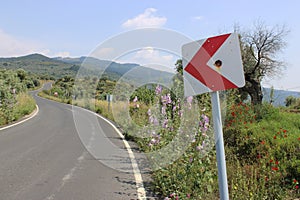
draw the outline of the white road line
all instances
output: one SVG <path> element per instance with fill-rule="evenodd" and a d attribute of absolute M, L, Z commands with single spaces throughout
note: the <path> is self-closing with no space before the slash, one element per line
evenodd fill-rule
<path fill-rule="evenodd" d="M 36 105 L 36 111 L 29 117 L 21 121 L 7 126 L 0 128 L 0 131 L 3 130 L 16 126 L 27 121 L 36 116 L 36 115 L 39 111 L 39 108 L 37 104 Z M 43 90 L 41 89 L 44 87 L 44 83 L 43 86 L 39 89 L 37 91 Z M 38 97 L 36 92 L 35 96 Z"/>
<path fill-rule="evenodd" d="M 36 109 L 34 113 L 29 117 L 23 120 L 13 124 L 0 128 L 0 131 L 13 127 L 25 122 L 31 119 L 36 116 L 36 115 L 39 111 L 39 109 L 38 105 L 36 105 Z"/>
<path fill-rule="evenodd" d="M 130 158 L 132 166 L 136 184 L 138 199 L 141 200 L 145 200 L 147 199 L 146 194 L 145 188 L 144 188 L 142 176 L 140 171 L 136 160 L 133 152 L 129 144 L 125 139 L 124 135 L 117 129 L 117 127 L 108 120 L 100 115 L 89 110 L 86 110 L 94 114 L 98 117 L 102 119 L 112 126 L 122 139 L 123 142 L 126 148 Z"/>
<path fill-rule="evenodd" d="M 136 184 L 137 191 L 137 195 L 139 200 L 145 200 L 147 199 L 146 195 L 146 191 L 144 187 L 142 176 L 137 163 L 136 159 L 132 150 L 128 142 L 126 141 L 124 136 L 119 130 L 116 126 L 107 119 L 100 115 L 92 111 L 76 106 L 73 105 L 73 106 L 84 110 L 89 112 L 102 119 L 106 122 L 112 127 L 114 128 L 114 129 L 118 134 L 122 140 L 126 148 L 130 158 L 134 176 Z"/>
<path fill-rule="evenodd" d="M 130 158 L 132 166 L 136 184 L 137 191 L 137 195 L 139 200 L 145 200 L 147 199 L 146 195 L 146 191 L 144 187 L 142 176 L 140 171 L 136 160 L 133 152 L 129 144 L 125 139 L 124 135 L 120 132 L 118 128 L 108 120 L 102 116 L 96 113 L 91 111 L 84 108 L 73 105 L 70 105 L 84 110 L 89 112 L 93 114 L 107 122 L 110 126 L 112 126 L 121 138 L 126 148 Z M 49 196 L 47 200 L 54 198 L 51 196 Z M 48 99 L 38 96 L 40 98 L 48 100 L 50 99 Z M 52 100 L 49 100 L 58 103 L 61 103 Z M 63 104 L 66 105 L 68 104 Z"/>

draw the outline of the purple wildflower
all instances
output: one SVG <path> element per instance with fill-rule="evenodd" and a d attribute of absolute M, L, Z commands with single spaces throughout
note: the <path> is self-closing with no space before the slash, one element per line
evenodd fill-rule
<path fill-rule="evenodd" d="M 203 122 L 201 121 L 199 121 L 199 126 L 202 127 L 203 126 Z"/>
<path fill-rule="evenodd" d="M 187 96 L 187 101 L 190 105 L 191 104 L 193 100 L 193 96 L 189 96 L 188 98 Z"/>
<path fill-rule="evenodd" d="M 160 135 L 155 133 L 155 131 L 153 131 L 152 134 L 152 138 L 149 143 L 148 146 L 150 145 L 150 146 L 159 144 L 161 136 L 160 138 Z"/>
<path fill-rule="evenodd" d="M 177 108 L 177 106 L 173 106 L 173 107 L 172 111 L 175 112 Z"/>
<path fill-rule="evenodd" d="M 159 122 L 157 118 L 155 116 L 153 120 L 153 125 L 158 126 L 159 124 Z"/>
<path fill-rule="evenodd" d="M 202 114 L 201 117 L 201 121 L 199 123 L 200 129 L 202 133 L 204 133 L 208 130 L 209 126 L 209 119 L 206 115 Z"/>
<path fill-rule="evenodd" d="M 169 94 L 161 96 L 161 100 L 164 105 L 169 104 L 171 104 L 172 103 L 171 96 L 172 95 Z"/>
<path fill-rule="evenodd" d="M 169 127 L 168 126 L 168 119 L 164 119 L 162 127 L 165 128 Z"/>
<path fill-rule="evenodd" d="M 203 126 L 202 128 L 201 126 L 201 132 L 205 132 L 209 129 L 208 128 L 207 126 Z"/>
<path fill-rule="evenodd" d="M 172 102 L 170 93 L 168 93 L 167 96 L 167 104 L 171 104 Z"/>
<path fill-rule="evenodd" d="M 193 96 L 188 96 L 190 97 L 187 97 L 188 108 L 191 109 L 193 98 Z"/>
<path fill-rule="evenodd" d="M 182 109 L 181 111 L 180 109 L 178 112 L 179 117 L 182 117 L 183 113 Z"/>
<path fill-rule="evenodd" d="M 159 85 L 157 85 L 155 91 L 156 95 L 162 94 L 161 93 L 162 91 L 162 87 Z"/>
<path fill-rule="evenodd" d="M 149 123 L 155 125 L 155 126 L 159 125 L 159 123 L 156 117 L 154 116 L 150 116 L 149 119 Z"/>
<path fill-rule="evenodd" d="M 201 116 L 203 120 L 206 124 L 209 124 L 209 119 L 206 115 L 202 114 Z"/>
<path fill-rule="evenodd" d="M 149 123 L 153 124 L 152 123 L 154 122 L 154 118 L 155 117 L 151 116 L 149 118 Z"/>

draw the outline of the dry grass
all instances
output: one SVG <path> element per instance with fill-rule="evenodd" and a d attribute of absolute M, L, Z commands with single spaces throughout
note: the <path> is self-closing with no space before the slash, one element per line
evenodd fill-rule
<path fill-rule="evenodd" d="M 8 124 L 14 121 L 16 121 L 25 116 L 30 114 L 31 113 L 35 110 L 36 106 L 35 99 L 34 101 L 33 97 L 26 93 L 20 93 L 16 98 L 17 102 L 10 111 L 8 111 L 0 110 L 0 126 L 3 125 Z"/>

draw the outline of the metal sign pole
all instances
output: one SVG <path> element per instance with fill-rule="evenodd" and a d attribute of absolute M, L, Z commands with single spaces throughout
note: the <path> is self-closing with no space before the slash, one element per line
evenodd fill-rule
<path fill-rule="evenodd" d="M 223 136 L 222 124 L 221 117 L 221 113 L 219 96 L 219 92 L 217 91 L 211 93 L 212 107 L 213 121 L 215 134 L 216 148 L 217 163 L 218 169 L 218 177 L 219 187 L 220 199 L 223 200 L 229 200 L 229 196 L 227 178 L 226 165 L 225 154 Z"/>

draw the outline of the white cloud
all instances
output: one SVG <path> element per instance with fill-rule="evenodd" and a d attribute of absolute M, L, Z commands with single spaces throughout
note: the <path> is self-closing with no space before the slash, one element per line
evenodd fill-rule
<path fill-rule="evenodd" d="M 143 13 L 131 19 L 129 19 L 125 22 L 122 25 L 123 28 L 127 28 L 128 29 L 132 28 L 151 27 L 161 27 L 166 23 L 167 19 L 168 18 L 163 17 L 155 16 L 157 9 L 153 8 L 147 8 Z"/>
<path fill-rule="evenodd" d="M 41 45 L 36 42 L 29 41 L 18 39 L 15 37 L 6 33 L 2 30 L 0 28 L 0 57 L 7 57 L 20 56 L 35 53 L 37 52 L 42 53 L 44 54 L 49 52 L 49 50 L 43 49 L 42 50 Z"/>
<path fill-rule="evenodd" d="M 101 48 L 96 50 L 97 51 L 91 52 L 93 53 L 89 56 L 94 57 L 99 59 L 110 60 L 111 60 L 114 55 L 114 53 L 115 49 L 111 47 L 105 47 Z"/>
<path fill-rule="evenodd" d="M 156 69 L 158 70 L 165 71 L 174 72 L 175 64 L 177 57 L 174 55 L 164 52 L 161 51 L 152 47 L 146 47 L 131 53 L 125 56 L 119 60 L 117 60 L 117 62 L 128 63 L 136 63 L 143 66 Z"/>
<path fill-rule="evenodd" d="M 70 52 L 65 52 L 67 51 L 63 52 L 60 52 L 56 53 L 52 56 L 50 57 L 64 57 L 62 58 L 66 57 L 70 57 Z"/>
<path fill-rule="evenodd" d="M 44 46 L 38 42 L 25 39 L 21 39 L 17 38 L 14 36 L 7 33 L 0 29 L 0 57 L 15 57 L 27 55 L 37 53 L 42 54 L 46 56 L 53 57 L 70 57 L 70 53 L 66 51 L 62 52 L 50 52 L 52 51 L 44 47 Z"/>
<path fill-rule="evenodd" d="M 202 16 L 196 16 L 191 18 L 194 20 L 199 21 L 200 21 L 204 19 L 204 17 Z"/>

